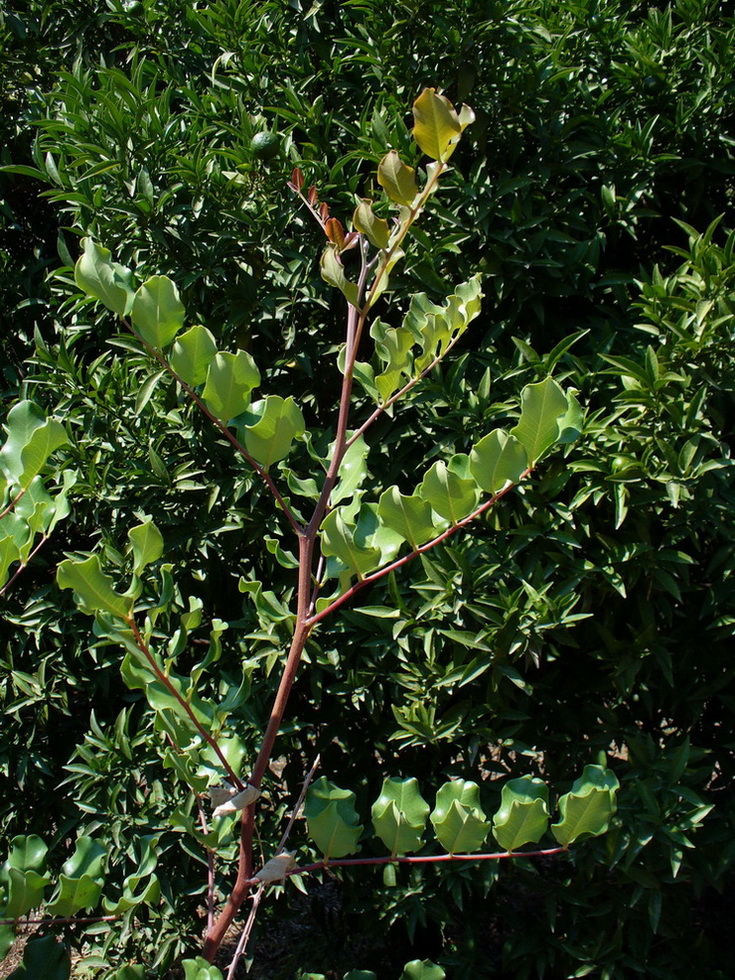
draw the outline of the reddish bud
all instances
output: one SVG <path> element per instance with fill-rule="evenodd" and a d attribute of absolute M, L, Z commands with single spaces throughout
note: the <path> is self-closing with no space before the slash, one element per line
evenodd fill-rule
<path fill-rule="evenodd" d="M 323 221 L 326 222 L 329 217 L 329 206 L 325 203 L 320 204 L 320 214 Z"/>
<path fill-rule="evenodd" d="M 338 218 L 327 218 L 325 225 L 325 232 L 330 241 L 336 244 L 341 251 L 344 247 L 345 243 L 345 230 Z"/>
<path fill-rule="evenodd" d="M 297 193 L 301 191 L 304 183 L 303 175 L 300 169 L 297 167 L 292 170 L 290 185 Z"/>
<path fill-rule="evenodd" d="M 307 197 L 309 204 L 315 205 L 317 201 L 317 192 L 316 187 L 312 185 L 309 189 Z"/>

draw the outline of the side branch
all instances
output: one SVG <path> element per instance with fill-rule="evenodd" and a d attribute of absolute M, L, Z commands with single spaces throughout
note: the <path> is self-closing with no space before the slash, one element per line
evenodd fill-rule
<path fill-rule="evenodd" d="M 239 441 L 230 431 L 226 423 L 221 420 L 210 411 L 197 393 L 174 370 L 168 363 L 162 354 L 144 340 L 127 320 L 122 321 L 129 330 L 144 346 L 148 352 L 177 382 L 210 422 L 216 426 L 235 449 L 249 464 L 264 482 L 270 491 L 294 530 L 300 536 L 303 532 L 303 528 L 289 508 L 269 474 L 247 451 Z"/>
<path fill-rule="evenodd" d="M 133 619 L 127 621 L 133 633 L 136 644 L 148 663 L 159 682 L 163 684 L 184 710 L 199 734 L 214 751 L 233 785 L 240 790 L 244 789 L 243 784 L 228 762 L 218 745 L 216 740 L 210 733 L 205 730 L 196 717 L 189 703 L 183 698 L 157 663 L 149 648 L 143 639 Z"/>
<path fill-rule="evenodd" d="M 498 501 L 519 484 L 513 483 L 494 495 L 469 515 L 450 527 L 440 535 L 413 551 L 365 577 L 359 581 L 320 612 L 306 620 L 305 626 L 311 628 L 352 598 L 358 592 L 364 588 L 377 582 L 391 572 L 413 560 L 415 557 L 432 549 L 446 540 L 459 530 L 488 510 Z M 519 483 L 530 474 L 532 468 L 527 468 L 519 478 Z"/>

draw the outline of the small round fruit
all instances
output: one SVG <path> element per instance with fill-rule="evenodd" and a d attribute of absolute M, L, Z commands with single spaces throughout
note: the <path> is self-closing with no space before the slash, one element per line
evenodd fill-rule
<path fill-rule="evenodd" d="M 250 143 L 250 149 L 254 158 L 265 162 L 273 160 L 277 156 L 280 151 L 281 141 L 278 135 L 268 132 L 258 132 L 252 139 Z"/>

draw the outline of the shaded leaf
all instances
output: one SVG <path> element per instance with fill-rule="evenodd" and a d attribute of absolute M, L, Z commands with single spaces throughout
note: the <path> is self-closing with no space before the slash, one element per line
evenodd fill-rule
<path fill-rule="evenodd" d="M 564 846 L 582 838 L 602 835 L 608 828 L 610 820 L 616 811 L 616 793 L 620 783 L 612 771 L 597 765 L 586 765 L 581 777 L 575 781 L 571 791 L 559 799 L 560 820 L 551 827 L 554 838 Z"/>
<path fill-rule="evenodd" d="M 525 776 L 506 782 L 502 789 L 500 806 L 493 818 L 492 832 L 499 845 L 507 851 L 511 851 L 527 843 L 539 841 L 547 829 L 548 823 L 548 789 L 541 779 Z"/>
<path fill-rule="evenodd" d="M 322 776 L 310 786 L 306 798 L 304 809 L 309 834 L 326 858 L 332 857 L 338 858 L 359 850 L 358 841 L 363 829 L 354 806 L 355 794 L 350 791 L 341 789 Z"/>
<path fill-rule="evenodd" d="M 32 938 L 24 948 L 22 964 L 8 976 L 7 980 L 68 980 L 71 973 L 71 961 L 69 951 L 65 945 L 52 936 L 46 936 L 39 938 Z"/>
<path fill-rule="evenodd" d="M 421 796 L 416 778 L 402 780 L 394 776 L 384 780 L 380 795 L 373 805 L 371 813 L 375 832 L 392 854 L 405 854 L 419 849 L 423 845 L 422 837 L 430 807 Z"/>
<path fill-rule="evenodd" d="M 484 841 L 490 828 L 490 823 L 486 821 L 479 799 L 479 787 L 474 782 L 460 779 L 446 783 L 437 793 L 435 808 L 430 817 L 438 840 L 449 853 L 468 853 L 478 850 Z"/>
<path fill-rule="evenodd" d="M 128 530 L 128 537 L 132 546 L 134 561 L 134 571 L 137 575 L 147 566 L 162 557 L 164 544 L 162 535 L 152 520 L 148 520 Z"/>

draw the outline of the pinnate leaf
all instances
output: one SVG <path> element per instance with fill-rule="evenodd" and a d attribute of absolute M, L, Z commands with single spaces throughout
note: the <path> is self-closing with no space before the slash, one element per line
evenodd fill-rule
<path fill-rule="evenodd" d="M 514 436 L 501 429 L 496 429 L 484 437 L 470 452 L 470 470 L 474 478 L 482 489 L 492 494 L 498 493 L 510 484 L 519 482 L 527 469 L 528 461 L 525 448 Z"/>
<path fill-rule="evenodd" d="M 613 772 L 599 765 L 586 765 L 581 777 L 575 781 L 570 792 L 559 798 L 560 821 L 550 827 L 555 838 L 561 845 L 567 845 L 578 839 L 601 835 L 608 829 L 609 823 L 617 808 L 616 795 L 619 783 Z"/>
<path fill-rule="evenodd" d="M 492 833 L 501 847 L 508 851 L 512 851 L 526 843 L 539 841 L 547 829 L 548 823 L 548 789 L 542 780 L 535 777 L 525 776 L 507 782 L 502 789 L 500 807 L 494 816 Z"/>
<path fill-rule="evenodd" d="M 172 342 L 184 323 L 185 309 L 180 299 L 177 285 L 166 276 L 154 276 L 147 280 L 136 292 L 131 313 L 131 317 L 134 328 L 146 343 L 155 348 L 164 348 Z"/>
<path fill-rule="evenodd" d="M 109 309 L 120 316 L 124 316 L 131 311 L 135 295 L 132 286 L 132 273 L 127 269 L 112 261 L 110 251 L 98 245 L 89 237 L 82 240 L 83 252 L 75 266 L 75 282 L 82 291 L 100 301 Z"/>
<path fill-rule="evenodd" d="M 420 793 L 417 780 L 413 778 L 402 780 L 395 777 L 389 777 L 384 780 L 380 796 L 372 806 L 372 819 L 376 835 L 383 841 L 392 854 L 405 854 L 419 849 L 422 845 L 422 835 L 430 808 Z"/>
<path fill-rule="evenodd" d="M 94 555 L 83 561 L 68 559 L 60 564 L 57 571 L 57 583 L 61 589 L 72 588 L 80 600 L 83 610 L 89 613 L 102 612 L 109 613 L 120 619 L 129 620 L 132 614 L 133 599 L 116 592 L 109 576 L 102 571 L 98 556 Z"/>
<path fill-rule="evenodd" d="M 435 808 L 430 817 L 438 840 L 449 853 L 468 853 L 478 850 L 484 841 L 490 828 L 479 801 L 479 787 L 474 782 L 460 779 L 446 783 L 437 793 Z"/>
<path fill-rule="evenodd" d="M 559 425 L 568 410 L 567 398 L 557 382 L 550 377 L 541 382 L 526 386 L 521 393 L 521 416 L 517 425 L 511 430 L 511 434 L 525 447 L 531 465 L 535 464 L 558 439 L 560 434 Z"/>
<path fill-rule="evenodd" d="M 169 358 L 170 366 L 179 377 L 188 385 L 195 386 L 202 384 L 206 379 L 209 366 L 217 352 L 215 339 L 209 330 L 202 325 L 196 324 L 176 339 Z"/>
<path fill-rule="evenodd" d="M 408 206 L 412 204 L 418 192 L 415 177 L 415 170 L 402 162 L 396 150 L 390 150 L 380 162 L 377 176 L 378 182 L 392 201 L 398 204 Z"/>

